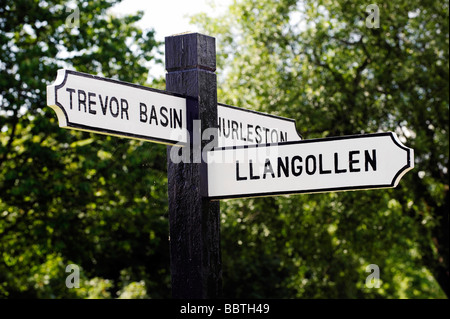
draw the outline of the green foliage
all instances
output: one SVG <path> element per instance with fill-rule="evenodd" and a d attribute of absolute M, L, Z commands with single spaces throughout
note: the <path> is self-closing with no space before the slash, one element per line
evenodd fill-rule
<path fill-rule="evenodd" d="M 89 298 L 170 297 L 169 256 L 166 188 L 167 184 L 165 146 L 60 129 L 54 112 L 46 104 L 46 85 L 54 81 L 58 68 L 74 66 L 77 70 L 144 84 L 147 74 L 146 63 L 153 59 L 151 51 L 159 45 L 154 39 L 152 31 L 143 31 L 133 24 L 142 17 L 142 13 L 121 17 L 112 16 L 106 12 L 116 1 L 80 1 L 76 3 L 80 11 L 79 27 L 68 28 L 66 19 L 72 11 L 64 1 L 7 1 L 0 4 L 0 97 L 1 101 L 0 122 L 0 254 L 0 297 Z M 81 267 L 80 289 L 68 289 L 65 285 L 65 267 L 72 263 Z"/>
<path fill-rule="evenodd" d="M 448 176 L 449 142 L 448 2 L 399 1 L 379 3 L 380 28 L 367 28 L 367 3 L 354 0 L 346 1 L 241 0 L 235 2 L 224 16 L 216 19 L 199 14 L 192 20 L 218 39 L 219 101 L 296 119 L 298 130 L 306 139 L 384 131 L 395 131 L 404 143 L 415 150 L 415 169 L 407 174 L 396 189 L 227 201 L 222 206 L 222 233 L 225 295 L 231 297 L 373 298 L 442 298 L 449 290 L 448 266 L 449 196 Z M 365 288 L 366 266 L 376 263 L 380 268 L 382 285 L 380 289 Z"/>
<path fill-rule="evenodd" d="M 448 288 L 449 137 L 448 32 L 448 2 L 398 1 L 380 4 L 380 29 L 366 28 L 366 3 L 354 0 L 344 1 L 243 0 L 234 2 L 225 16 L 214 19 L 201 14 L 194 20 L 218 40 L 219 101 L 297 119 L 297 130 L 306 138 L 322 137 L 392 130 L 415 152 L 416 168 L 404 176 L 397 189 L 305 195 L 222 201 L 222 252 L 225 297 L 333 298 L 445 298 Z M 46 106 L 46 86 L 55 79 L 57 68 L 66 67 L 140 84 L 146 83 L 146 62 L 153 59 L 152 52 L 158 46 L 151 31 L 140 30 L 134 24 L 143 14 L 120 17 L 111 16 L 107 11 L 117 1 L 83 0 L 76 2 L 80 11 L 79 27 L 68 28 L 66 20 L 71 11 L 65 1 L 0 0 L 0 298 L 161 298 L 170 296 L 167 200 L 166 148 L 161 145 L 61 129 L 52 110 Z M 380 267 L 381 289 L 365 288 L 366 266 L 376 264 Z M 69 263 L 80 266 L 80 289 L 68 289 L 65 285 Z M 163 79 L 152 87 L 164 88 Z"/>

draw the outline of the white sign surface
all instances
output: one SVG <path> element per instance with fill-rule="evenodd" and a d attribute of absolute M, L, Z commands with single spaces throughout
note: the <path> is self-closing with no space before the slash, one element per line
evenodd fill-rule
<path fill-rule="evenodd" d="M 60 127 L 144 140 L 167 144 L 186 143 L 188 139 L 186 127 L 187 125 L 186 98 L 170 93 L 111 79 L 103 78 L 83 73 L 63 69 L 58 71 L 57 78 L 52 85 L 47 86 L 47 104 L 54 109 L 57 115 Z"/>
<path fill-rule="evenodd" d="M 256 145 L 219 148 L 208 152 L 207 162 L 208 178 L 208 198 L 217 199 L 265 196 L 298 193 L 308 193 L 349 190 L 395 187 L 405 173 L 414 167 L 414 155 L 413 150 L 404 146 L 393 132 L 381 133 L 289 142 L 276 145 Z"/>
<path fill-rule="evenodd" d="M 276 143 L 291 141 L 297 141 L 301 140 L 301 136 L 297 133 L 295 120 L 263 113 L 223 104 L 218 104 L 218 146 L 221 147 L 246 145 L 259 144 Z"/>

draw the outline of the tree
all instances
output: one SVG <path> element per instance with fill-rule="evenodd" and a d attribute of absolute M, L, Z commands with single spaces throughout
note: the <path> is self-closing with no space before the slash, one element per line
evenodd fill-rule
<path fill-rule="evenodd" d="M 216 18 L 199 15 L 192 19 L 208 33 L 217 37 L 219 60 L 219 101 L 297 119 L 297 130 L 306 138 L 324 137 L 384 131 L 395 131 L 405 144 L 415 150 L 415 169 L 407 174 L 396 189 L 293 196 L 260 199 L 227 201 L 223 204 L 224 290 L 229 296 L 302 297 L 423 297 L 443 297 L 449 294 L 449 193 L 448 174 L 449 142 L 448 1 L 398 1 L 369 6 L 356 0 L 340 1 L 305 1 L 285 0 L 279 1 L 243 0 L 235 2 L 224 16 Z M 382 284 L 380 289 L 365 288 L 366 268 L 370 263 L 380 267 Z M 375 22 L 377 8 L 379 12 L 379 28 Z M 242 284 L 242 278 L 248 278 L 249 285 Z"/>
<path fill-rule="evenodd" d="M 162 297 L 170 295 L 168 267 L 166 171 L 165 150 L 163 146 L 81 132 L 60 129 L 54 112 L 46 104 L 46 86 L 55 80 L 57 69 L 66 67 L 140 84 L 145 84 L 147 72 L 146 63 L 154 58 L 153 53 L 159 44 L 154 39 L 154 31 L 144 31 L 134 25 L 144 13 L 119 17 L 109 14 L 107 10 L 119 1 L 82 0 L 76 2 L 76 7 L 64 1 L 23 1 L 2 0 L 0 7 L 0 101 L 0 215 L 0 297 L 41 297 L 45 298 L 78 297 Z M 65 286 L 66 266 L 73 263 L 80 266 L 81 289 L 69 289 Z"/>
<path fill-rule="evenodd" d="M 215 20 L 203 15 L 196 18 L 209 34 L 217 38 L 219 59 L 219 101 L 295 118 L 298 131 L 308 138 L 392 130 L 415 152 L 416 168 L 405 176 L 396 189 L 275 197 L 221 202 L 224 290 L 226 297 L 351 298 L 445 297 L 448 292 L 448 157 L 448 2 L 399 1 L 379 5 L 380 27 L 376 27 L 374 11 L 354 0 L 344 1 L 243 0 L 235 3 L 224 17 Z M 142 13 L 123 17 L 110 16 L 107 11 L 116 1 L 83 0 L 78 2 L 79 19 L 75 8 L 62 1 L 22 1 L 0 0 L 0 215 L 0 297 L 88 298 L 169 297 L 170 291 L 167 202 L 166 148 L 160 145 L 60 129 L 54 113 L 46 104 L 46 86 L 55 79 L 57 68 L 66 67 L 140 84 L 145 82 L 146 62 L 154 58 L 151 52 L 157 47 L 152 31 L 144 32 L 133 24 L 142 17 Z M 377 264 L 380 270 L 381 289 L 365 288 L 368 264 Z M 80 266 L 80 289 L 68 289 L 65 285 L 69 263 Z"/>

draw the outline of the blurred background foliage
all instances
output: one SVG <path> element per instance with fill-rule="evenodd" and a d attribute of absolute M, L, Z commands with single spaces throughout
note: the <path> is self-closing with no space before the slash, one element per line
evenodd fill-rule
<path fill-rule="evenodd" d="M 223 202 L 221 206 L 223 222 L 222 235 L 223 240 L 224 288 L 226 295 L 261 297 L 267 296 L 309 298 L 444 298 L 449 292 L 449 223 L 449 185 L 448 172 L 449 144 L 448 1 L 402 1 L 378 2 L 380 28 L 369 28 L 365 21 L 373 22 L 367 2 L 351 0 L 344 1 L 244 0 L 235 2 L 224 16 L 212 18 L 202 14 L 192 18 L 206 33 L 216 36 L 218 45 L 219 100 L 226 103 L 296 119 L 297 129 L 305 139 L 385 131 L 395 131 L 402 141 L 415 151 L 415 169 L 407 174 L 396 189 L 291 196 Z M 381 289 L 365 288 L 366 268 L 370 263 L 380 266 Z"/>
<path fill-rule="evenodd" d="M 213 19 L 201 13 L 192 19 L 204 32 L 217 38 L 219 101 L 225 103 L 296 119 L 298 131 L 307 139 L 312 138 L 387 131 L 395 131 L 405 144 L 415 150 L 415 169 L 406 174 L 396 189 L 271 197 L 221 201 L 221 227 L 224 296 L 234 298 L 447 298 L 449 291 L 448 245 L 449 187 L 448 171 L 449 145 L 448 1 L 411 1 L 379 2 L 381 28 L 368 28 L 365 23 L 369 14 L 363 1 L 295 1 L 242 0 L 234 2 L 223 16 Z M 166 146 L 58 128 L 56 114 L 46 104 L 46 86 L 55 79 L 57 69 L 67 66 L 80 71 L 164 89 L 164 78 L 147 83 L 147 62 L 163 63 L 154 56 L 164 46 L 154 40 L 154 32 L 140 29 L 133 24 L 142 17 L 142 13 L 120 17 L 107 14 L 107 10 L 118 1 L 83 0 L 76 2 L 81 11 L 79 28 L 66 28 L 67 5 L 64 1 L 0 0 L 0 298 L 166 298 L 171 296 L 169 264 Z M 365 288 L 366 268 L 370 263 L 380 266 L 381 288 Z M 65 285 L 67 264 L 80 265 L 80 289 L 68 289 Z"/>

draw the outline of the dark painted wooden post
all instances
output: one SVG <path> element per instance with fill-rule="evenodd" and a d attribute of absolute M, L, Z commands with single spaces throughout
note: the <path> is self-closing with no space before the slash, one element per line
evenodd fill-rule
<path fill-rule="evenodd" d="M 221 296 L 222 290 L 222 275 L 220 243 L 220 217 L 219 202 L 212 202 L 203 197 L 201 193 L 205 182 L 204 177 L 205 163 L 173 163 L 170 157 L 171 147 L 167 150 L 170 233 L 172 291 L 173 298 L 217 298 Z M 215 38 L 196 33 L 188 33 L 165 38 L 166 83 L 166 91 L 178 93 L 194 98 L 188 100 L 188 126 L 191 134 L 190 161 L 194 157 L 192 145 L 192 119 L 201 119 L 201 133 L 207 128 L 217 127 L 217 95 Z M 210 141 L 202 141 L 201 149 Z"/>

